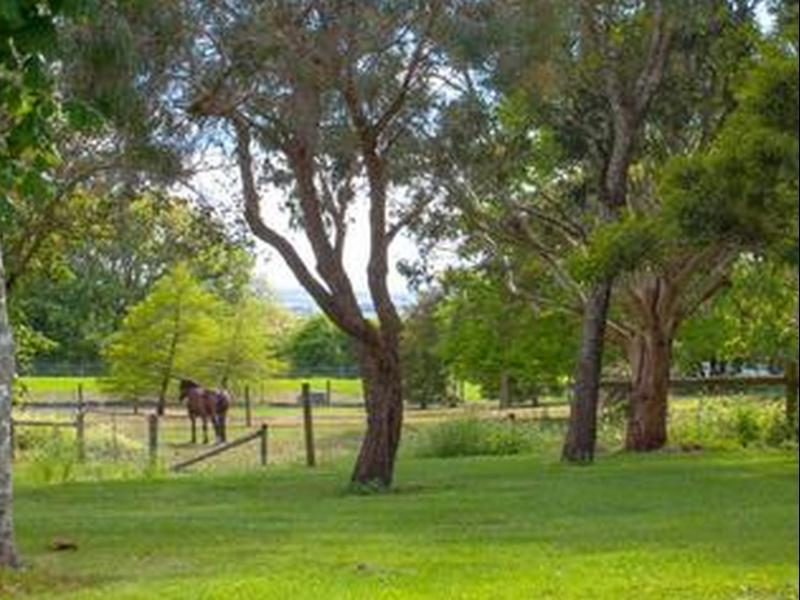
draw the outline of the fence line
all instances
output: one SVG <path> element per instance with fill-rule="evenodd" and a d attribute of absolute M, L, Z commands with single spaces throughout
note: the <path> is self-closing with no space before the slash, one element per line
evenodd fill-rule
<path fill-rule="evenodd" d="M 267 424 L 262 424 L 260 428 L 257 430 L 230 442 L 220 445 L 187 460 L 175 464 L 171 466 L 171 470 L 178 471 L 197 463 L 249 442 L 257 438 L 261 439 L 260 453 L 261 463 L 264 467 L 267 463 L 267 446 L 268 428 Z"/>
<path fill-rule="evenodd" d="M 75 419 L 71 421 L 32 420 L 28 419 L 11 419 L 9 432 L 10 436 L 10 447 L 12 460 L 15 456 L 15 429 L 19 427 L 39 427 L 62 428 L 74 428 L 76 433 L 76 444 L 78 460 L 81 462 L 85 461 L 85 411 L 78 411 L 75 415 Z"/>

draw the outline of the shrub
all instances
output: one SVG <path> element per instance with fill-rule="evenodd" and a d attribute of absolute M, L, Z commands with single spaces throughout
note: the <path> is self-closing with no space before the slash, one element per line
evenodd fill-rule
<path fill-rule="evenodd" d="M 535 440 L 535 431 L 531 425 L 512 421 L 505 422 L 485 420 L 474 417 L 467 417 L 450 420 L 430 426 L 421 433 L 417 441 L 416 452 L 417 456 L 443 458 L 459 456 L 492 455 L 509 455 L 533 451 Z"/>
<path fill-rule="evenodd" d="M 744 399 L 716 399 L 705 402 L 699 402 L 695 410 L 676 408 L 671 413 L 669 428 L 669 439 L 676 445 L 698 445 L 708 447 L 741 447 L 758 446 L 781 447 L 797 444 L 793 428 L 786 423 L 781 401 L 771 402 L 766 401 L 750 402 Z"/>

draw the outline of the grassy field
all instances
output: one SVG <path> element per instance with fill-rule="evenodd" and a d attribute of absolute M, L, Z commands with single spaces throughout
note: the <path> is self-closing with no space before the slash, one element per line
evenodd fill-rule
<path fill-rule="evenodd" d="M 178 478 L 36 486 L 18 480 L 15 501 L 17 537 L 29 569 L 17 574 L 0 573 L 0 596 L 50 598 L 584 598 L 744 599 L 797 598 L 798 554 L 798 468 L 795 454 L 773 451 L 743 452 L 659 453 L 645 456 L 607 455 L 591 468 L 563 467 L 551 453 L 502 458 L 414 459 L 407 452 L 399 463 L 396 492 L 380 495 L 354 495 L 345 491 L 350 460 L 315 470 L 276 468 L 244 474 L 182 476 Z M 79 544 L 76 552 L 51 552 L 46 548 L 54 536 L 65 536 Z"/>
<path fill-rule="evenodd" d="M 274 401 L 279 400 L 283 401 L 290 400 L 300 393 L 302 383 L 308 382 L 312 390 L 322 392 L 326 390 L 326 386 L 329 381 L 334 399 L 359 400 L 362 396 L 362 387 L 361 380 L 356 378 L 342 378 L 311 377 L 307 378 L 272 378 L 252 386 L 251 391 L 254 400 Z M 28 376 L 19 378 L 33 400 L 75 400 L 79 384 L 83 385 L 84 393 L 87 399 L 101 399 L 109 395 L 106 388 L 107 379 L 103 377 L 60 377 Z M 476 401 L 480 399 L 480 388 L 473 384 L 466 384 L 465 389 L 466 401 Z"/>

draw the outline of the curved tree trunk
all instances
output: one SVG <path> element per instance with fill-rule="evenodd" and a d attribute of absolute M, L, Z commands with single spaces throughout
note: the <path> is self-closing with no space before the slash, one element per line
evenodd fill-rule
<path fill-rule="evenodd" d="M 627 425 L 625 448 L 629 450 L 640 451 L 650 451 L 662 448 L 667 443 L 667 411 L 672 339 L 658 330 L 650 330 L 637 334 L 631 342 L 628 349 L 629 359 L 632 373 L 630 407 Z"/>
<path fill-rule="evenodd" d="M 18 567 L 19 563 L 14 544 L 12 510 L 13 487 L 12 489 L 11 426 L 12 385 L 15 370 L 13 336 L 6 309 L 6 287 L 3 268 L 2 251 L 0 247 L 0 567 Z"/>
<path fill-rule="evenodd" d="M 399 357 L 395 349 L 378 349 L 368 346 L 361 348 L 360 359 L 367 415 L 367 428 L 351 479 L 355 483 L 376 485 L 382 488 L 388 488 L 392 482 L 395 458 L 400 441 L 403 415 L 402 390 L 402 380 Z"/>
<path fill-rule="evenodd" d="M 580 352 L 577 366 L 574 396 L 570 409 L 569 428 L 562 451 L 562 459 L 571 462 L 591 462 L 594 457 L 596 438 L 597 407 L 601 372 L 605 330 L 612 283 L 608 281 L 597 285 L 591 292 L 584 309 Z"/>

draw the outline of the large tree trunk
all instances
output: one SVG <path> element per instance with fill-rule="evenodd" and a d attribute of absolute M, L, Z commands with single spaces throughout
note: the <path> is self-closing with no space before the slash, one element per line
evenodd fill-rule
<path fill-rule="evenodd" d="M 651 329 L 637 334 L 630 343 L 628 350 L 631 372 L 631 394 L 625 446 L 627 450 L 642 451 L 650 451 L 662 448 L 667 443 L 667 408 L 672 342 L 670 337 L 657 329 Z"/>
<path fill-rule="evenodd" d="M 569 427 L 562 452 L 562 459 L 571 462 L 591 462 L 594 457 L 598 400 L 607 313 L 612 285 L 611 280 L 598 285 L 591 291 L 584 308 L 581 342 L 575 380 L 574 396 L 570 409 Z"/>
<path fill-rule="evenodd" d="M 12 484 L 11 433 L 11 424 L 12 386 L 15 369 L 13 336 L 7 313 L 6 302 L 6 290 L 1 247 L 0 250 L 0 567 L 18 567 L 19 563 L 14 544 L 12 510 L 13 489 Z"/>
<path fill-rule="evenodd" d="M 351 479 L 355 483 L 376 485 L 382 488 L 388 488 L 392 482 L 395 458 L 400 441 L 403 415 L 402 392 L 402 379 L 399 359 L 396 349 L 377 348 L 365 345 L 360 351 L 360 359 L 367 415 L 367 428 Z"/>

